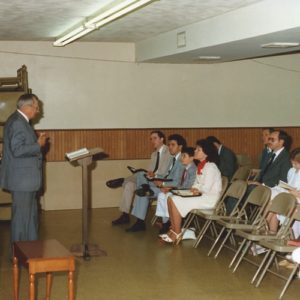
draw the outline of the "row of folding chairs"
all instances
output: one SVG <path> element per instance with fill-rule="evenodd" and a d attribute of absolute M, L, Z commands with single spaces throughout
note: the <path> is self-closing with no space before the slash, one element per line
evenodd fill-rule
<path fill-rule="evenodd" d="M 280 299 L 284 294 L 300 265 L 296 263 L 291 273 L 288 277 L 284 277 L 278 273 L 278 267 L 276 273 L 271 270 L 272 261 L 277 267 L 277 255 L 284 253 L 291 253 L 296 247 L 286 245 L 288 240 L 292 238 L 291 229 L 293 222 L 300 220 L 300 210 L 295 197 L 288 193 L 282 193 L 278 195 L 270 202 L 271 191 L 269 188 L 262 185 L 257 186 L 249 195 L 243 205 L 241 203 L 247 188 L 247 183 L 243 180 L 235 180 L 229 186 L 217 204 L 216 208 L 212 210 L 192 210 L 188 216 L 183 226 L 183 231 L 190 227 L 193 221 L 199 232 L 195 241 L 194 246 L 196 248 L 202 240 L 207 235 L 209 228 L 214 241 L 208 253 L 209 256 L 219 244 L 214 257 L 217 258 L 223 248 L 228 247 L 225 242 L 230 241 L 235 254 L 229 266 L 235 272 L 240 264 L 244 260 L 250 261 L 246 256 L 251 246 L 258 244 L 268 249 L 255 274 L 252 280 L 252 284 L 257 280 L 256 285 L 258 288 L 267 271 L 271 272 L 287 280 L 287 281 L 280 295 Z M 268 229 L 266 218 L 270 213 L 275 213 L 286 217 L 278 232 L 272 234 Z M 226 214 L 226 199 L 231 196 L 237 200 L 234 208 L 230 214 Z M 200 227 L 198 220 L 201 219 L 205 223 Z M 237 249 L 237 241 L 241 242 Z"/>
<path fill-rule="evenodd" d="M 251 178 L 251 180 L 255 180 L 259 175 L 260 170 L 258 169 L 252 169 L 248 166 L 240 166 L 236 171 L 230 181 L 228 179 L 226 176 L 222 176 L 222 186 L 221 197 L 223 196 L 229 185 L 235 181 L 240 180 L 246 181 L 247 180 Z M 152 205 L 156 205 L 156 201 L 157 201 L 156 197 L 152 197 L 154 198 L 150 198 L 149 204 Z M 158 218 L 155 214 L 154 214 L 151 220 L 152 227 L 154 225 Z M 233 194 L 236 191 L 232 191 Z M 239 191 L 242 192 L 242 190 Z"/>

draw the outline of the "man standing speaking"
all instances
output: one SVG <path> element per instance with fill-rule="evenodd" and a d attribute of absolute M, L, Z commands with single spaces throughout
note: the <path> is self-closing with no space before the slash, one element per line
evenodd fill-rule
<path fill-rule="evenodd" d="M 43 132 L 37 137 L 29 121 L 36 117 L 39 112 L 39 101 L 37 96 L 33 94 L 23 94 L 18 100 L 17 105 L 17 109 L 7 120 L 5 124 L 3 141 L 4 145 L 3 150 L 3 156 L 0 171 L 0 187 L 10 191 L 12 195 L 11 241 L 34 240 L 38 240 L 38 212 L 36 195 L 41 186 L 42 178 L 42 157 L 41 148 L 46 144 L 46 137 Z"/>

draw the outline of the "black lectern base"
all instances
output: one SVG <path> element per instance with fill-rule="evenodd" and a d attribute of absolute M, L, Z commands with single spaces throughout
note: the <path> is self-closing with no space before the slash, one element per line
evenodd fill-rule
<path fill-rule="evenodd" d="M 89 244 L 85 245 L 81 244 L 71 245 L 70 251 L 73 255 L 79 257 L 83 257 L 85 261 L 86 260 L 91 260 L 89 259 L 93 256 L 107 256 L 107 252 L 99 248 L 97 244 Z"/>

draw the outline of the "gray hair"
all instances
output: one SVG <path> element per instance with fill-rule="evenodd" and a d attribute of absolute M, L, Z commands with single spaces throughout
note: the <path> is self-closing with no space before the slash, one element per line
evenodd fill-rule
<path fill-rule="evenodd" d="M 38 98 L 35 94 L 27 93 L 29 94 L 24 94 L 20 96 L 17 102 L 17 108 L 20 109 L 24 106 L 28 105 L 32 105 L 34 100 L 38 100 Z"/>

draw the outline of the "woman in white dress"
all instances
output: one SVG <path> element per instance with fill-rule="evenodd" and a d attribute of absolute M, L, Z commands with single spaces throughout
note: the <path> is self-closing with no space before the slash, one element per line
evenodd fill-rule
<path fill-rule="evenodd" d="M 194 158 L 200 161 L 198 165 L 196 178 L 191 190 L 194 196 L 190 197 L 172 196 L 168 197 L 168 208 L 172 229 L 166 234 L 161 236 L 162 239 L 167 242 L 175 242 L 176 240 L 181 238 L 181 225 L 182 217 L 185 217 L 192 209 L 209 209 L 214 208 L 217 202 L 220 197 L 222 186 L 221 174 L 216 164 L 218 157 L 217 149 L 214 145 L 206 140 L 203 139 L 198 141 L 197 140 L 195 154 Z"/>
<path fill-rule="evenodd" d="M 297 148 L 292 151 L 290 156 L 292 167 L 288 172 L 287 177 L 288 184 L 297 189 L 289 192 L 293 194 L 297 197 L 298 203 L 300 203 L 300 148 Z M 268 219 L 269 228 L 271 232 L 277 232 L 279 223 L 283 223 L 285 217 L 274 214 L 269 214 Z M 277 186 L 271 189 L 272 191 L 271 200 L 280 193 L 289 191 L 285 189 Z M 300 222 L 296 221 L 293 225 L 293 231 L 295 238 L 300 238 Z"/>

